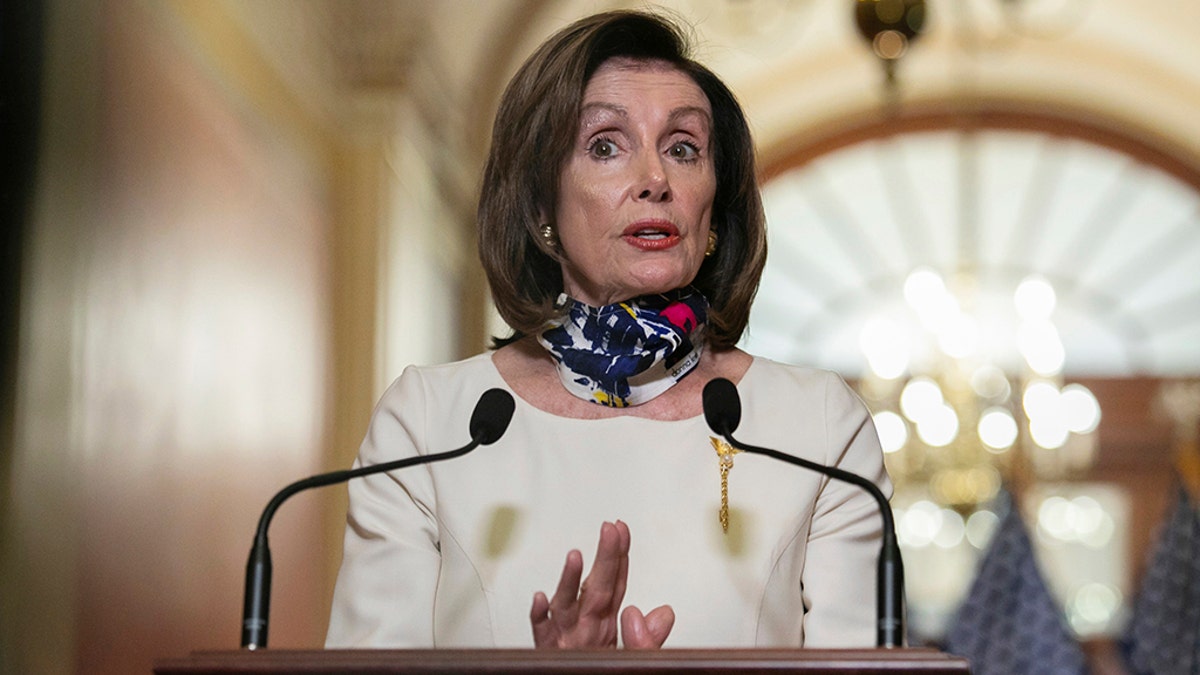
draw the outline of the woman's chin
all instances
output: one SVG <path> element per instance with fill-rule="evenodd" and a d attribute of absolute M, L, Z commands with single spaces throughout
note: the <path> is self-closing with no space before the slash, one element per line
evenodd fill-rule
<path fill-rule="evenodd" d="M 670 280 L 655 284 L 640 284 L 635 286 L 631 286 L 617 295 L 622 295 L 612 301 L 616 302 L 632 298 L 666 293 L 687 286 L 689 281 Z"/>
<path fill-rule="evenodd" d="M 681 270 L 676 266 L 663 266 L 667 268 L 634 270 L 631 276 L 633 281 L 628 285 L 632 293 L 626 297 L 633 297 L 663 293 L 687 286 L 695 279 L 698 270 Z"/>
<path fill-rule="evenodd" d="M 664 293 L 687 286 L 695 279 L 696 271 L 681 269 L 679 265 L 643 264 L 628 268 L 625 274 L 616 279 L 610 279 L 605 283 L 579 284 L 568 274 L 564 275 L 565 291 L 567 295 L 588 305 L 599 307 L 637 297 Z"/>

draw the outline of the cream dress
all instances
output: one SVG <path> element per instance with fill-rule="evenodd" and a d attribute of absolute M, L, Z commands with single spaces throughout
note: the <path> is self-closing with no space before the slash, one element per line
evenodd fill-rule
<path fill-rule="evenodd" d="M 512 423 L 501 440 L 457 459 L 351 481 L 344 555 L 335 590 L 326 647 L 532 647 L 529 611 L 535 590 L 553 594 L 568 549 L 582 550 L 588 573 L 602 521 L 623 520 L 632 533 L 626 602 L 645 610 L 670 604 L 678 618 L 664 647 L 870 647 L 875 641 L 875 567 L 881 528 L 876 505 L 865 491 L 766 457 L 738 453 L 728 479 L 729 531 L 720 527 L 720 465 L 703 416 L 668 422 L 629 417 L 588 420 L 562 418 L 537 409 L 518 397 Z M 859 473 L 890 491 L 877 436 L 865 406 L 836 374 L 755 358 L 738 387 L 744 413 L 736 438 Z M 481 392 L 493 387 L 508 388 L 487 353 L 454 364 L 408 368 L 379 400 L 356 464 L 365 465 L 458 448 L 469 440 L 468 421 Z"/>

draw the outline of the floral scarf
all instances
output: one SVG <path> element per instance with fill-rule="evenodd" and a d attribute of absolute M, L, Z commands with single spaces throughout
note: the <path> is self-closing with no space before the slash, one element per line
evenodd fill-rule
<path fill-rule="evenodd" d="M 539 341 L 555 358 L 558 373 L 565 388 L 579 398 L 608 407 L 624 407 L 644 403 L 663 393 L 689 373 L 699 362 L 703 349 L 703 336 L 709 303 L 697 289 L 687 287 L 662 294 L 644 296 L 598 308 L 586 305 L 563 294 L 557 302 L 566 312 L 539 336 Z"/>

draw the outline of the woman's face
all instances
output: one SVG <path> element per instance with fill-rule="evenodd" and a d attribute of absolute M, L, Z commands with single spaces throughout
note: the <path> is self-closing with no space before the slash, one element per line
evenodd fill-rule
<path fill-rule="evenodd" d="M 707 97 L 689 76 L 662 62 L 612 59 L 599 66 L 585 89 L 577 133 L 561 174 L 554 223 L 563 253 L 562 274 L 566 294 L 591 306 L 600 306 L 642 295 L 664 292 L 690 284 L 704 259 L 716 186 L 712 152 L 712 112 Z"/>

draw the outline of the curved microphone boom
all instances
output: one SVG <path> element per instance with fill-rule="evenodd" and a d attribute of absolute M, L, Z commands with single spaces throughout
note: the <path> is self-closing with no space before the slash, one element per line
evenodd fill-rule
<path fill-rule="evenodd" d="M 875 483 L 861 476 L 835 467 L 831 467 L 773 450 L 741 443 L 731 436 L 738 426 L 741 418 L 741 405 L 736 386 L 726 378 L 716 378 L 707 383 L 702 394 L 704 414 L 709 427 L 733 446 L 745 452 L 764 455 L 818 472 L 830 477 L 859 486 L 868 492 L 876 501 L 883 521 L 883 540 L 878 562 L 877 581 L 877 647 L 902 647 L 904 639 L 903 582 L 903 564 L 895 533 L 893 514 L 887 499 Z"/>
<path fill-rule="evenodd" d="M 464 455 L 479 446 L 494 443 L 504 434 L 511 420 L 515 407 L 513 396 L 502 389 L 492 388 L 483 393 L 473 412 L 468 426 L 472 441 L 458 449 L 436 454 L 414 456 L 364 467 L 321 474 L 297 481 L 285 487 L 272 498 L 261 515 L 247 565 L 245 589 L 241 647 L 250 650 L 266 648 L 267 642 L 272 567 L 267 534 L 270 522 L 275 512 L 285 500 L 298 492 L 311 488 L 331 485 L 367 475 L 450 459 Z"/>

